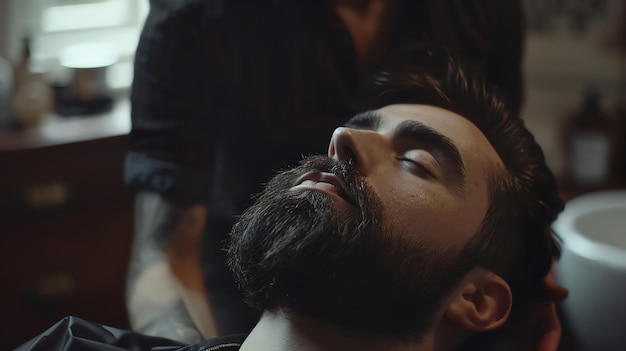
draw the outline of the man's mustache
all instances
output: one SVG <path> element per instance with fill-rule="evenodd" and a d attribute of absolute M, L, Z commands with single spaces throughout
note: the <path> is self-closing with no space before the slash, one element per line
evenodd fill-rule
<path fill-rule="evenodd" d="M 341 181 L 346 185 L 348 194 L 356 203 L 359 208 L 362 209 L 367 196 L 366 191 L 365 180 L 354 166 L 351 162 L 343 160 L 337 160 L 330 157 L 317 155 L 305 157 L 300 163 L 299 169 L 301 170 L 301 174 L 312 171 L 320 171 L 334 174 Z"/>

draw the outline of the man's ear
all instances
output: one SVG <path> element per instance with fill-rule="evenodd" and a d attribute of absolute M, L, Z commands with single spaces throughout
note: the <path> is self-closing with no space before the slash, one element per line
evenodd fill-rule
<path fill-rule="evenodd" d="M 445 311 L 445 316 L 459 326 L 467 330 L 477 332 L 483 332 L 495 329 L 503 325 L 508 318 L 512 305 L 512 294 L 509 285 L 499 276 L 489 271 L 482 268 L 475 268 L 467 274 L 462 283 L 452 297 Z"/>

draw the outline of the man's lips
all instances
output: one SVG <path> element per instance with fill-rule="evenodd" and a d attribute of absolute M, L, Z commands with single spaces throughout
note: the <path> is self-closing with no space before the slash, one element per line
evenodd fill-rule
<path fill-rule="evenodd" d="M 316 170 L 305 173 L 298 179 L 295 184 L 290 190 L 305 189 L 316 190 L 341 199 L 355 206 L 356 206 L 356 202 L 351 195 L 345 182 L 333 173 L 324 172 Z"/>

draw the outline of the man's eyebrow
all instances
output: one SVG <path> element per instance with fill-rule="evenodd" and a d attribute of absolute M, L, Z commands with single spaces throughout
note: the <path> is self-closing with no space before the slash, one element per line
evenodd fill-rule
<path fill-rule="evenodd" d="M 411 120 L 407 120 L 400 123 L 396 128 L 394 132 L 394 137 L 399 138 L 406 138 L 411 139 L 418 143 L 425 143 L 433 148 L 434 152 L 439 153 L 449 161 L 450 169 L 455 179 L 459 182 L 459 186 L 463 187 L 464 183 L 465 167 L 458 149 L 450 139 L 437 131 L 417 121 Z"/>
<path fill-rule="evenodd" d="M 346 122 L 343 127 L 358 129 L 377 130 L 380 125 L 382 117 L 381 114 L 375 111 L 366 111 L 357 114 Z"/>

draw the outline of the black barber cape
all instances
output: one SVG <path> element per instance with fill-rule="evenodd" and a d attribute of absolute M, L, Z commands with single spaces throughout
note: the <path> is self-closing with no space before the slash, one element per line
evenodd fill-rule
<path fill-rule="evenodd" d="M 246 336 L 247 335 L 237 335 L 227 336 L 206 340 L 190 345 L 163 338 L 147 336 L 133 332 L 129 330 L 115 328 L 91 322 L 75 317 L 65 317 L 41 334 L 20 346 L 13 351 L 174 351 L 238 351 Z"/>
<path fill-rule="evenodd" d="M 191 345 L 164 338 L 154 337 L 141 334 L 125 329 L 119 329 L 88 321 L 75 317 L 66 317 L 38 336 L 18 347 L 15 351 L 238 351 L 246 338 L 247 334 L 237 334 L 205 340 Z M 522 351 L 522 345 L 520 341 L 504 335 L 488 340 L 479 338 L 463 347 L 462 350 L 473 351 Z"/>

